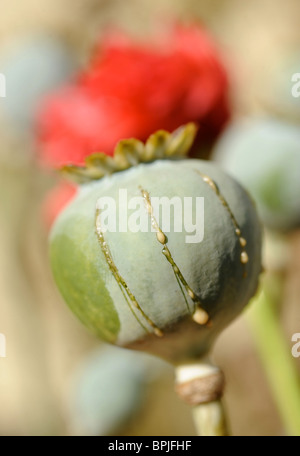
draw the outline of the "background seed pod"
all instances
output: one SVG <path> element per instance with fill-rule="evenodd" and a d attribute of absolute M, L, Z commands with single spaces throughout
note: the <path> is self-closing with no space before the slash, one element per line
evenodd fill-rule
<path fill-rule="evenodd" d="M 122 350 L 109 345 L 93 351 L 78 367 L 73 376 L 69 398 L 68 410 L 71 433 L 79 435 L 110 435 L 117 432 L 140 411 L 144 404 L 149 383 L 153 381 L 170 366 L 153 357 L 127 350 Z"/>
<path fill-rule="evenodd" d="M 300 94 L 299 85 L 299 56 L 298 45 L 295 49 L 287 49 L 285 53 L 277 56 L 276 62 L 269 66 L 264 75 L 265 79 L 269 83 L 263 84 L 264 89 L 260 95 L 260 103 L 266 112 L 273 113 L 284 121 L 288 121 L 299 124 L 300 120 L 299 98 Z"/>
<path fill-rule="evenodd" d="M 300 159 L 299 147 L 300 141 L 300 128 L 274 119 L 257 118 L 237 122 L 231 125 L 222 136 L 215 148 L 213 158 L 229 173 L 245 186 L 256 201 L 261 218 L 268 227 L 280 230 L 287 230 L 300 225 L 300 181 L 299 177 Z"/>
<path fill-rule="evenodd" d="M 31 131 L 35 124 L 35 116 L 41 102 L 42 97 L 60 86 L 73 75 L 77 66 L 75 60 L 70 51 L 60 40 L 43 34 L 39 35 L 34 34 L 31 36 L 26 35 L 17 39 L 10 45 L 8 55 L 1 58 L 1 70 L 5 76 L 6 82 L 6 96 L 1 102 L 1 109 L 9 121 L 18 132 L 24 132 Z"/>
<path fill-rule="evenodd" d="M 256 291 L 261 265 L 261 230 L 252 201 L 241 187 L 213 164 L 197 160 L 163 161 L 140 165 L 83 186 L 79 194 L 58 219 L 53 229 L 50 244 L 50 254 L 53 273 L 58 286 L 67 303 L 84 324 L 102 338 L 118 345 L 141 349 L 154 353 L 174 362 L 206 353 L 217 335 L 243 308 Z M 114 276 L 96 234 L 95 214 L 97 201 L 102 196 L 112 196 L 119 207 L 119 189 L 126 189 L 128 198 L 141 196 L 141 188 L 148 192 L 151 197 L 204 197 L 204 240 L 197 243 L 186 243 L 186 231 L 167 233 L 167 246 L 174 262 L 188 285 L 187 290 L 179 280 L 171 263 L 162 252 L 164 247 L 154 232 L 105 232 L 104 238 L 115 266 L 142 310 L 136 309 L 125 288 L 120 285 Z M 209 325 L 198 325 L 192 317 L 195 306 L 188 289 L 193 293 L 210 317 Z M 197 220 L 193 204 L 193 221 Z M 213 181 L 217 184 L 220 194 L 214 187 Z M 162 332 L 163 338 L 157 336 L 158 331 Z M 180 214 L 174 213 L 175 220 Z"/>

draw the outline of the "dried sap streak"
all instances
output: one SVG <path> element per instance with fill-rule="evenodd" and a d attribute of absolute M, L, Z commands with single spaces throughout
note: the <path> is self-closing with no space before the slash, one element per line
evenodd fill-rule
<path fill-rule="evenodd" d="M 197 170 L 194 170 L 201 176 L 203 180 L 216 194 L 224 207 L 227 211 L 231 219 L 235 229 L 235 234 L 237 235 L 241 249 L 240 260 L 244 268 L 244 272 L 243 277 L 246 278 L 247 276 L 247 272 L 245 268 L 246 264 L 250 261 L 247 253 L 245 249 L 247 242 L 242 236 L 242 233 L 240 228 L 235 217 L 230 208 L 228 203 L 223 196 L 220 191 L 216 183 L 208 176 L 202 173 Z"/>
<path fill-rule="evenodd" d="M 150 196 L 148 192 L 140 187 L 141 192 L 145 203 L 146 209 L 151 219 L 152 226 L 156 232 L 157 239 L 163 246 L 162 252 L 168 261 L 171 265 L 175 276 L 184 298 L 189 314 L 191 311 L 185 294 L 183 289 L 184 287 L 188 295 L 192 299 L 194 306 L 192 313 L 194 321 L 200 325 L 204 325 L 208 323 L 209 317 L 207 313 L 201 306 L 200 301 L 194 292 L 190 287 L 183 276 L 180 270 L 175 262 L 167 245 L 167 238 L 159 226 L 154 216 Z"/>
<path fill-rule="evenodd" d="M 150 331 L 140 319 L 136 312 L 140 313 L 144 319 L 152 329 L 155 335 L 161 337 L 163 334 L 161 330 L 155 324 L 145 313 L 138 303 L 136 298 L 130 290 L 125 280 L 120 274 L 116 265 L 113 260 L 112 255 L 108 246 L 105 240 L 101 227 L 101 212 L 97 207 L 95 220 L 96 234 L 107 263 L 114 277 L 117 282 L 126 301 L 131 311 L 140 325 L 141 325 L 146 332 Z"/>

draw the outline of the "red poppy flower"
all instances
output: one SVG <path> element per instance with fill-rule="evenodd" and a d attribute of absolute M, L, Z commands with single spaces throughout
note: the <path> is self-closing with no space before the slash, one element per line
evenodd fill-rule
<path fill-rule="evenodd" d="M 219 132 L 228 118 L 227 91 L 227 81 L 226 74 L 212 42 L 205 32 L 197 26 L 184 27 L 175 26 L 164 36 L 156 37 L 155 41 L 143 45 L 132 42 L 128 37 L 122 35 L 108 36 L 97 47 L 89 68 L 79 76 L 74 84 L 48 97 L 41 108 L 38 121 L 41 154 L 44 163 L 56 167 L 67 164 L 81 165 L 87 155 L 100 150 L 111 155 L 117 142 L 122 139 L 133 137 L 144 140 L 152 133 L 159 129 L 173 130 L 190 121 L 196 121 L 200 125 L 198 143 L 213 139 Z"/>

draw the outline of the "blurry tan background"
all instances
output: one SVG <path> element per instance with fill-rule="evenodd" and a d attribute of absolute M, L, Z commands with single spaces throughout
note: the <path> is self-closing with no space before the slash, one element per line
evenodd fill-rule
<path fill-rule="evenodd" d="M 89 335 L 68 310 L 58 294 L 52 280 L 47 258 L 47 231 L 42 223 L 41 206 L 44 196 L 53 179 L 38 168 L 34 161 L 32 139 L 14 127 L 1 110 L 0 98 L 0 333 L 5 334 L 7 341 L 7 358 L 0 358 L 0 435 L 67 435 L 71 432 L 67 405 L 69 388 L 74 369 L 99 342 Z M 2 0 L 0 20 L 0 73 L 2 57 L 6 56 L 12 43 L 32 34 L 40 33 L 61 39 L 74 55 L 76 64 L 81 65 L 86 62 L 95 39 L 107 25 L 121 26 L 139 38 L 151 31 L 156 20 L 174 17 L 183 20 L 200 19 L 215 37 L 227 66 L 234 69 L 230 75 L 232 83 L 232 99 L 236 114 L 250 114 L 270 111 L 282 116 L 272 87 L 289 56 L 298 53 L 300 70 L 300 31 L 299 27 L 300 5 L 298 0 L 273 1 L 269 0 L 255 0 L 248 2 L 233 0 L 126 0 L 54 0 L 49 2 L 34 0 Z M 284 431 L 271 397 L 245 318 L 243 316 L 221 336 L 215 349 L 215 358 L 226 374 L 227 386 L 225 398 L 233 435 L 282 435 Z M 129 435 L 194 435 L 194 429 L 189 409 L 173 394 L 173 375 L 168 371 L 149 388 L 145 403 L 139 413 L 120 432 Z M 287 340 L 296 332 L 300 332 L 300 280 L 300 234 L 294 233 L 291 237 L 292 255 L 289 260 L 282 319 Z M 291 74 L 285 75 L 289 83 Z M 291 121 L 296 121 L 292 112 Z"/>

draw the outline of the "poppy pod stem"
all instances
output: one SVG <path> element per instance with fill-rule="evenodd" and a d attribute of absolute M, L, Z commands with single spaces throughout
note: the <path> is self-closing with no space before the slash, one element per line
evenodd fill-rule
<path fill-rule="evenodd" d="M 181 365 L 176 368 L 176 378 L 175 389 L 180 398 L 193 407 L 193 413 L 196 430 L 199 436 L 227 436 L 228 434 L 226 419 L 223 406 L 221 399 L 224 387 L 224 376 L 222 372 L 218 367 L 211 364 L 209 360 L 203 359 L 203 361 Z"/>
<path fill-rule="evenodd" d="M 263 366 L 270 388 L 276 406 L 283 425 L 287 434 L 291 436 L 298 436 L 300 431 L 300 404 L 299 375 L 290 350 L 290 344 L 288 344 L 280 323 L 277 310 L 278 302 L 283 291 L 283 283 L 278 275 L 273 272 L 264 278 L 262 290 L 253 303 L 253 306 L 248 314 L 249 325 L 254 338 L 254 342 Z"/>

